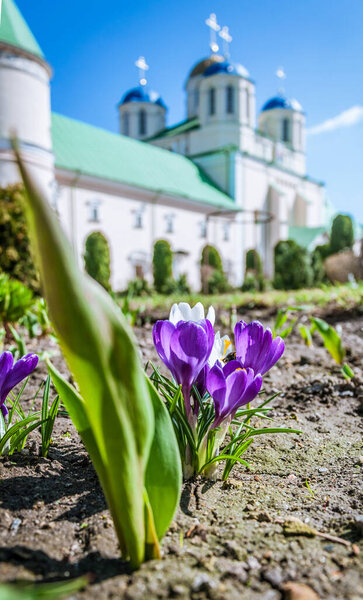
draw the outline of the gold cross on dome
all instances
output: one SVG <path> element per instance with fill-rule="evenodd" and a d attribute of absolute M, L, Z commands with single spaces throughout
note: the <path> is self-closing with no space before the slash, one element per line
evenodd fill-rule
<path fill-rule="evenodd" d="M 216 36 L 217 32 L 221 29 L 217 22 L 216 14 L 212 13 L 211 13 L 207 20 L 206 19 L 205 23 L 210 29 L 210 48 L 212 52 L 213 53 L 217 53 L 219 49 Z"/>
<path fill-rule="evenodd" d="M 223 42 L 223 52 L 225 57 L 228 58 L 229 56 L 229 45 L 233 39 L 229 32 L 229 30 L 228 26 L 224 26 L 219 33 L 219 36 L 222 38 Z"/>
<path fill-rule="evenodd" d="M 141 86 L 145 86 L 147 83 L 147 81 L 145 77 L 146 71 L 149 70 L 149 65 L 147 65 L 145 58 L 142 56 L 140 56 L 135 63 L 135 66 L 138 68 L 139 72 L 139 82 Z"/>

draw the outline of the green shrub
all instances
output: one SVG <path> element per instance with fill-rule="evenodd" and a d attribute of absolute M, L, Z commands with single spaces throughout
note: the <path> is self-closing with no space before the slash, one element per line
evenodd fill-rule
<path fill-rule="evenodd" d="M 350 215 L 338 214 L 334 219 L 332 224 L 330 240 L 330 244 L 331 254 L 338 252 L 345 249 L 350 249 L 354 242 L 354 236 L 353 223 Z"/>
<path fill-rule="evenodd" d="M 104 235 L 100 232 L 93 232 L 88 237 L 86 241 L 84 258 L 85 262 L 85 268 L 88 274 L 100 284 L 104 288 L 109 291 L 111 289 L 110 282 L 110 256 L 108 243 Z"/>
<path fill-rule="evenodd" d="M 145 279 L 140 278 L 136 278 L 128 282 L 126 291 L 126 295 L 133 297 L 147 296 L 151 295 L 152 291 L 148 283 Z"/>
<path fill-rule="evenodd" d="M 263 277 L 263 273 L 262 262 L 258 252 L 254 249 L 249 249 L 246 254 L 246 265 L 245 276 L 244 281 L 242 287 L 242 291 L 264 291 L 265 287 L 265 282 Z"/>
<path fill-rule="evenodd" d="M 173 287 L 172 268 L 172 251 L 169 242 L 165 240 L 159 240 L 154 243 L 153 260 L 153 271 L 154 285 L 157 292 L 168 294 Z"/>
<path fill-rule="evenodd" d="M 212 294 L 227 293 L 232 289 L 224 273 L 215 269 L 211 276 L 207 282 L 207 293 Z"/>
<path fill-rule="evenodd" d="M 32 291 L 19 281 L 9 278 L 9 276 L 5 274 L 0 274 L 0 320 L 8 333 L 8 325 L 15 323 L 24 317 L 33 304 L 34 300 Z"/>
<path fill-rule="evenodd" d="M 262 262 L 258 252 L 254 249 L 251 249 L 247 251 L 246 256 L 246 271 L 252 270 L 256 272 L 259 276 L 260 275 L 262 274 Z"/>
<path fill-rule="evenodd" d="M 311 255 L 311 265 L 313 276 L 313 281 L 314 285 L 319 285 L 326 282 L 327 278 L 324 266 L 324 261 L 327 256 L 326 253 L 326 247 L 331 248 L 328 244 L 324 246 L 319 246 L 314 249 Z"/>
<path fill-rule="evenodd" d="M 182 273 L 175 282 L 175 293 L 180 294 L 190 294 L 191 290 L 187 280 L 187 275 L 184 273 Z"/>
<path fill-rule="evenodd" d="M 313 252 L 314 253 L 319 255 L 322 261 L 323 262 L 326 258 L 332 254 L 331 249 L 330 242 L 326 244 L 317 246 L 316 247 Z"/>
<path fill-rule="evenodd" d="M 274 287 L 278 289 L 297 289 L 310 286 L 312 284 L 313 276 L 308 253 L 307 250 L 301 247 L 293 240 L 279 241 L 274 248 L 274 265 L 275 269 L 274 282 Z"/>
<path fill-rule="evenodd" d="M 201 262 L 201 266 L 205 266 L 207 265 L 217 270 L 218 271 L 223 272 L 223 267 L 222 260 L 218 251 L 214 246 L 208 244 L 204 247 L 202 251 Z"/>
<path fill-rule="evenodd" d="M 40 286 L 39 279 L 39 275 L 32 258 L 29 236 L 23 208 L 24 194 L 23 187 L 19 184 L 15 184 L 0 189 L 0 270 L 8 274 L 9 276 L 22 282 L 34 291 L 39 291 Z"/>

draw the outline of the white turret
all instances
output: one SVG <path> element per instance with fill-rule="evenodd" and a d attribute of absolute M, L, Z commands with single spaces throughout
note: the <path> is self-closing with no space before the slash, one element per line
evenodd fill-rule
<path fill-rule="evenodd" d="M 47 185 L 53 181 L 53 165 L 54 161 L 52 152 L 51 129 L 50 92 L 49 82 L 51 70 L 43 55 L 41 50 L 13 0 L 3 0 L 0 29 L 0 186 L 19 180 L 19 175 L 10 148 L 10 138 L 14 133 L 19 140 L 24 158 L 36 168 L 38 174 Z"/>

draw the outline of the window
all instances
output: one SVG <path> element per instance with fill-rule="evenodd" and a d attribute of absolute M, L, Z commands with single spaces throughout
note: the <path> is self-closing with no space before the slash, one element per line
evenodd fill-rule
<path fill-rule="evenodd" d="M 172 214 L 167 214 L 169 215 L 165 215 L 166 225 L 166 233 L 170 233 L 168 234 L 174 233 L 174 215 Z"/>
<path fill-rule="evenodd" d="M 199 91 L 200 90 L 196 89 L 194 91 L 194 109 L 196 110 L 198 109 L 199 101 Z"/>
<path fill-rule="evenodd" d="M 208 95 L 209 101 L 209 107 L 208 105 L 209 111 L 209 115 L 214 115 L 216 111 L 216 93 L 215 88 L 211 88 L 209 91 Z"/>
<path fill-rule="evenodd" d="M 139 115 L 139 135 L 146 135 L 147 130 L 146 123 L 146 111 L 144 110 L 140 110 Z"/>
<path fill-rule="evenodd" d="M 229 241 L 230 239 L 230 223 L 225 223 L 223 226 L 223 241 Z"/>
<path fill-rule="evenodd" d="M 235 97 L 235 91 L 233 87 L 234 86 L 227 86 L 226 91 L 226 112 L 229 114 L 233 114 L 235 111 L 234 105 Z"/>
<path fill-rule="evenodd" d="M 124 113 L 122 119 L 122 132 L 125 136 L 129 136 L 129 115 L 128 113 Z"/>
<path fill-rule="evenodd" d="M 207 222 L 205 221 L 201 221 L 200 224 L 200 237 L 202 238 L 206 238 L 207 236 Z"/>
<path fill-rule="evenodd" d="M 134 228 L 137 229 L 142 229 L 143 227 L 143 219 L 144 207 L 142 206 L 139 207 L 141 208 L 138 208 L 132 211 L 134 218 Z"/>
<path fill-rule="evenodd" d="M 100 210 L 99 212 L 100 205 L 100 201 L 98 200 L 93 200 L 89 202 L 88 201 L 89 213 L 89 221 L 94 222 L 99 222 L 100 220 Z"/>
<path fill-rule="evenodd" d="M 289 142 L 290 140 L 290 124 L 289 119 L 284 118 L 282 122 L 282 140 L 285 142 Z"/>

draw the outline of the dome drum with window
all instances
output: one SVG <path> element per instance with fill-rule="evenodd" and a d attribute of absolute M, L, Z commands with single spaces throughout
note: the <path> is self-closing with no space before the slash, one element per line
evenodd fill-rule
<path fill-rule="evenodd" d="M 120 116 L 120 133 L 124 135 L 138 139 L 145 139 L 154 135 L 165 128 L 166 120 L 166 107 L 159 94 L 140 85 L 140 86 L 129 90 L 123 97 L 118 105 Z"/>
<path fill-rule="evenodd" d="M 305 148 L 305 116 L 302 108 L 298 101 L 294 99 L 287 99 L 284 95 L 280 94 L 268 100 L 263 106 L 259 118 L 259 128 L 261 132 L 275 140 L 283 143 L 289 146 L 295 151 L 300 152 L 304 152 Z"/>
<path fill-rule="evenodd" d="M 233 63 L 221 56 L 215 54 L 197 63 L 191 71 L 186 83 L 187 99 L 187 110 L 188 118 L 198 117 L 202 124 L 217 121 L 236 121 L 243 125 L 254 126 L 255 98 L 254 84 L 246 68 L 238 63 Z"/>

